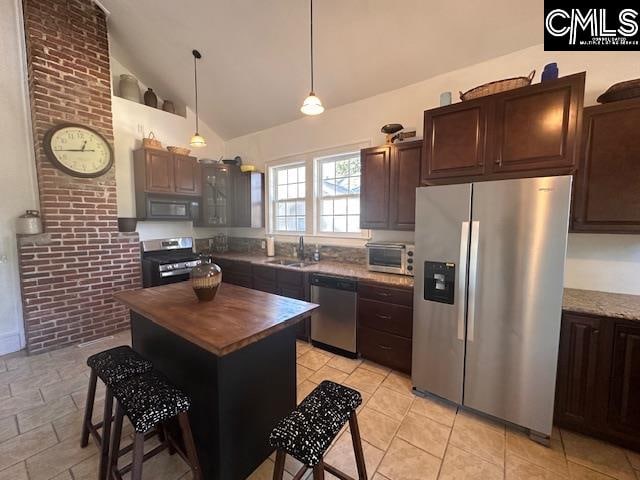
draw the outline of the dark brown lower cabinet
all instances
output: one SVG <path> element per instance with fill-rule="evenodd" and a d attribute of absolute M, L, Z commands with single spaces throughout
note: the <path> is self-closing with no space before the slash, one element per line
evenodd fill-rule
<path fill-rule="evenodd" d="M 227 259 L 214 258 L 214 262 L 219 265 L 222 271 L 222 281 L 228 283 L 248 288 L 253 288 L 253 280 L 252 267 L 251 263 L 244 261 L 231 260 Z"/>
<path fill-rule="evenodd" d="M 410 373 L 411 369 L 412 339 L 412 290 L 386 287 L 360 282 L 358 288 L 358 307 L 357 336 L 358 352 L 364 358 L 397 370 Z"/>
<path fill-rule="evenodd" d="M 640 450 L 640 322 L 563 311 L 559 351 L 554 421 L 559 426 L 601 438 L 634 450 Z"/>

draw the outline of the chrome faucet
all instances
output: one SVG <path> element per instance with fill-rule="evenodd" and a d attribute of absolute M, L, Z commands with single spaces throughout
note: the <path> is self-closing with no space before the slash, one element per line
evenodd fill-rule
<path fill-rule="evenodd" d="M 303 236 L 300 236 L 299 239 L 298 246 L 298 250 L 297 255 L 299 260 L 303 261 L 305 256 L 304 253 L 304 241 Z"/>

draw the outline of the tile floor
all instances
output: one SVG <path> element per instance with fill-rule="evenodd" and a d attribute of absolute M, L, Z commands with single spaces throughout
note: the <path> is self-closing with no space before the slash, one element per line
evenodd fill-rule
<path fill-rule="evenodd" d="M 298 396 L 301 400 L 324 378 L 359 389 L 365 401 L 359 411 L 359 420 L 369 478 L 375 480 L 483 479 L 601 479 L 640 480 L 640 455 L 572 432 L 555 430 L 550 449 L 532 442 L 520 432 L 436 401 L 417 397 L 411 393 L 410 381 L 406 376 L 369 362 L 343 359 L 300 342 L 298 346 Z M 72 347 L 32 357 L 20 353 L 0 357 L 0 480 L 95 480 L 97 470 L 97 449 L 91 445 L 85 449 L 79 449 L 79 436 L 88 378 L 86 357 L 98 351 L 130 341 L 127 332 L 82 348 Z M 151 480 L 186 480 L 192 477 L 179 457 L 163 453 L 145 464 L 144 478 Z M 348 430 L 344 430 L 329 450 L 326 460 L 355 477 L 356 471 Z M 250 476 L 251 480 L 271 480 L 273 461 L 270 457 Z M 286 467 L 288 480 L 297 470 L 297 462 L 289 458 Z M 102 407 L 99 401 L 95 410 L 98 416 Z M 99 389 L 97 399 L 105 392 Z"/>

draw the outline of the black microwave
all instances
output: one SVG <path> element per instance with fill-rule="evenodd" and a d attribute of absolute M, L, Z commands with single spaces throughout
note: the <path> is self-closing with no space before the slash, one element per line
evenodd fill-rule
<path fill-rule="evenodd" d="M 145 204 L 146 210 L 145 220 L 182 220 L 187 221 L 191 220 L 196 221 L 200 218 L 200 203 L 199 199 L 170 197 L 161 196 L 147 195 Z"/>

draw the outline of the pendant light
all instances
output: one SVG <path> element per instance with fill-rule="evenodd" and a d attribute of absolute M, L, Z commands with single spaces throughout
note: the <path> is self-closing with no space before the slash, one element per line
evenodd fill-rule
<path fill-rule="evenodd" d="M 194 58 L 194 69 L 195 91 L 195 104 L 196 124 L 195 134 L 191 137 L 190 146 L 195 147 L 202 147 L 206 146 L 206 141 L 199 133 L 198 98 L 197 66 L 197 60 L 203 57 L 202 56 L 199 51 L 193 49 L 192 53 Z"/>
<path fill-rule="evenodd" d="M 314 94 L 314 72 L 313 49 L 313 0 L 310 0 L 310 61 L 311 83 L 311 90 L 308 97 L 305 99 L 301 108 L 301 112 L 307 115 L 318 115 L 325 111 L 320 99 Z"/>

